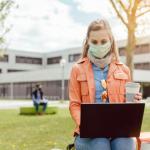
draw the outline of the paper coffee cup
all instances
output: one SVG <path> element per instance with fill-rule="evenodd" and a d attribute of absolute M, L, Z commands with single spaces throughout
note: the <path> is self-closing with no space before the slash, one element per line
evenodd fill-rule
<path fill-rule="evenodd" d="M 139 92 L 140 88 L 140 84 L 139 83 L 131 82 L 127 82 L 125 86 L 126 88 L 126 102 L 134 102 L 134 98 L 135 94 L 137 94 Z"/>

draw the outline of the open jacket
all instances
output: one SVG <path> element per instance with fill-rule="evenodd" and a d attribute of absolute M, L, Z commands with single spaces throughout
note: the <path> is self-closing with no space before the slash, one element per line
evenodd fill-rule
<path fill-rule="evenodd" d="M 70 102 L 69 107 L 71 115 L 76 124 L 76 127 L 75 132 L 79 134 L 80 118 L 80 104 L 83 103 L 95 103 L 95 87 L 94 74 L 92 69 L 92 65 L 90 61 L 87 57 L 85 57 L 76 62 L 73 66 L 71 71 L 69 85 L 69 96 Z M 107 82 L 107 89 L 109 101 L 111 103 L 119 102 L 121 103 L 125 102 L 125 83 L 130 81 L 131 80 L 130 76 L 130 72 L 127 66 L 120 62 L 115 61 L 110 64 L 106 82 Z"/>

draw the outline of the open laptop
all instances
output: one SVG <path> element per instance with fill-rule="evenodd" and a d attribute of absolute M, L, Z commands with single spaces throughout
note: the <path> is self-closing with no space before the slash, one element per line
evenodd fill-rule
<path fill-rule="evenodd" d="M 88 138 L 107 137 L 139 137 L 143 118 L 143 116 L 145 105 L 144 103 L 114 103 L 112 104 L 81 104 L 81 118 L 80 133 L 80 137 L 83 138 Z"/>

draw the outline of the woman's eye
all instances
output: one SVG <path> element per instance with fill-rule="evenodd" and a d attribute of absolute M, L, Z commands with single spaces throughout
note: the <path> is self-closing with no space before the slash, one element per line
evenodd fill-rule
<path fill-rule="evenodd" d="M 94 40 L 90 42 L 92 42 L 92 44 L 96 44 L 99 43 L 95 40 Z"/>
<path fill-rule="evenodd" d="M 101 44 L 103 44 L 107 43 L 107 40 L 103 40 L 102 39 Z"/>

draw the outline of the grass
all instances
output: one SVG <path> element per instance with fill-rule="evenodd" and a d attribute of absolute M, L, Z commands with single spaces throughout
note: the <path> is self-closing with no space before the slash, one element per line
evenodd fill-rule
<path fill-rule="evenodd" d="M 50 150 L 53 148 L 65 149 L 67 144 L 72 142 L 73 141 L 72 132 L 73 134 L 74 125 L 72 120 L 70 117 L 69 111 L 66 109 L 58 109 L 58 113 L 54 115 L 36 116 L 27 116 L 19 115 L 19 110 L 15 109 L 17 110 L 0 110 L 0 150 Z M 143 126 L 142 127 L 142 131 L 150 131 L 150 109 L 147 108 L 145 111 L 144 118 Z"/>
<path fill-rule="evenodd" d="M 144 132 L 150 132 L 150 107 L 146 107 L 144 114 L 143 122 L 142 125 L 142 129 L 140 129 Z"/>
<path fill-rule="evenodd" d="M 51 150 L 52 148 L 56 148 L 65 149 L 66 145 L 71 142 L 73 141 L 72 133 L 74 126 L 69 114 L 69 111 L 66 109 L 59 109 L 57 114 L 55 115 L 35 116 L 27 116 L 19 115 L 19 111 L 17 110 L 0 110 L 0 150 Z"/>

